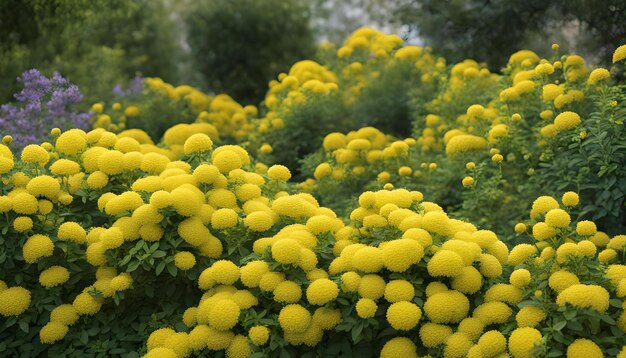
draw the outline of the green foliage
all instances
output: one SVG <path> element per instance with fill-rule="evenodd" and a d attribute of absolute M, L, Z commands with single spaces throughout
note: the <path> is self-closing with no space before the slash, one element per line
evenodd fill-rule
<path fill-rule="evenodd" d="M 556 32 L 576 31 L 571 25 L 567 31 L 562 28 L 572 24 L 579 26 L 574 47 L 587 54 L 599 56 L 600 61 L 605 62 L 619 42 L 626 37 L 626 28 L 619 17 L 623 15 L 626 8 L 626 0 L 613 0 L 604 2 L 600 5 L 582 0 L 573 1 L 509 0 L 460 0 L 448 1 L 426 0 L 413 0 L 405 3 L 399 3 L 396 8 L 396 15 L 400 22 L 408 25 L 429 45 L 437 49 L 440 54 L 453 61 L 459 61 L 465 58 L 471 58 L 488 63 L 491 69 L 498 69 L 504 66 L 509 55 L 522 48 L 547 42 L 546 37 L 551 37 L 553 42 L 558 40 L 555 36 Z"/>
<path fill-rule="evenodd" d="M 197 70 L 203 75 L 205 87 L 217 92 L 226 92 L 242 103 L 258 103 L 263 96 L 268 81 L 279 73 L 288 69 L 289 65 L 298 60 L 311 57 L 314 51 L 312 34 L 309 28 L 309 15 L 307 5 L 301 0 L 269 0 L 265 1 L 245 0 L 206 0 L 195 2 L 190 10 L 186 21 L 189 27 L 188 38 Z"/>
<path fill-rule="evenodd" d="M 168 11 L 164 2 L 146 0 L 95 2 L 80 0 L 29 1 L 25 2 L 11 0 L 0 3 L 0 21 L 3 25 L 0 34 L 0 79 L 0 98 L 11 101 L 11 94 L 15 92 L 14 78 L 28 68 L 37 67 L 45 73 L 59 71 L 73 82 L 80 86 L 89 102 L 109 96 L 113 84 L 123 82 L 139 72 L 148 76 L 159 76 L 172 81 L 176 75 L 177 45 L 173 25 L 168 16 Z"/>

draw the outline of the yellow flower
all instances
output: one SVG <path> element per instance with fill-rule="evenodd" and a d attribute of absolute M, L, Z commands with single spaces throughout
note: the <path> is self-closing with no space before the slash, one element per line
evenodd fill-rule
<path fill-rule="evenodd" d="M 19 286 L 7 288 L 0 290 L 0 315 L 7 317 L 10 316 L 17 316 L 21 314 L 26 311 L 30 304 L 31 300 L 31 294 L 28 290 L 24 288 Z"/>
<path fill-rule="evenodd" d="M 444 357 L 457 358 L 466 357 L 468 352 L 472 345 L 472 343 L 467 335 L 461 332 L 457 332 L 448 337 L 444 349 Z"/>
<path fill-rule="evenodd" d="M 291 178 L 291 174 L 288 168 L 282 165 L 273 165 L 268 169 L 267 174 L 271 180 L 272 179 L 282 181 L 287 181 Z"/>
<path fill-rule="evenodd" d="M 40 165 L 40 166 L 44 166 L 50 159 L 50 154 L 43 147 L 34 144 L 30 144 L 25 147 L 22 151 L 21 156 L 21 160 L 28 163 L 36 163 Z"/>
<path fill-rule="evenodd" d="M 532 205 L 531 214 L 531 218 L 536 218 L 538 215 L 547 213 L 550 210 L 559 208 L 558 202 L 553 198 L 549 196 L 541 196 L 535 200 Z"/>
<path fill-rule="evenodd" d="M 283 281 L 276 286 L 273 291 L 274 297 L 275 302 L 291 303 L 296 303 L 301 299 L 302 295 L 302 291 L 299 285 L 292 281 Z"/>
<path fill-rule="evenodd" d="M 41 285 L 47 288 L 55 287 L 64 283 L 69 279 L 70 275 L 69 271 L 65 268 L 61 266 L 56 265 L 48 268 L 40 273 L 39 280 Z"/>
<path fill-rule="evenodd" d="M 52 311 L 50 315 L 50 321 L 55 322 L 59 322 L 67 326 L 72 325 L 77 321 L 79 317 L 74 307 L 70 304 L 62 304 L 62 305 L 55 307 Z"/>
<path fill-rule="evenodd" d="M 116 292 L 127 290 L 131 286 L 133 282 L 132 278 L 129 273 L 123 273 L 119 275 L 112 278 L 110 284 L 111 289 L 115 291 Z"/>
<path fill-rule="evenodd" d="M 201 153 L 205 152 L 210 151 L 213 145 L 211 138 L 207 135 L 203 133 L 197 133 L 192 135 L 185 141 L 184 146 L 184 153 L 186 154 Z"/>
<path fill-rule="evenodd" d="M 587 78 L 587 82 L 589 85 L 593 85 L 597 83 L 610 77 L 610 74 L 608 70 L 603 68 L 598 68 L 593 70 L 590 74 L 588 80 Z"/>
<path fill-rule="evenodd" d="M 612 61 L 614 63 L 616 63 L 625 59 L 626 59 L 626 44 L 620 46 L 615 50 L 613 54 Z"/>
<path fill-rule="evenodd" d="M 488 289 L 484 296 L 485 302 L 498 301 L 507 303 L 511 305 L 515 305 L 519 303 L 523 298 L 523 294 L 522 290 L 513 285 L 500 283 L 492 286 Z"/>
<path fill-rule="evenodd" d="M 382 257 L 385 267 L 389 270 L 395 272 L 405 272 L 410 266 L 419 262 L 424 254 L 422 246 L 417 241 L 409 239 L 399 239 L 386 242 L 382 250 Z"/>
<path fill-rule="evenodd" d="M 226 285 L 231 285 L 235 283 L 239 279 L 240 275 L 240 270 L 238 266 L 232 262 L 227 260 L 219 260 L 214 263 L 211 267 L 212 273 L 213 278 L 219 283 Z"/>
<path fill-rule="evenodd" d="M 554 227 L 550 226 L 544 222 L 539 222 L 534 225 L 533 224 L 532 233 L 534 238 L 538 241 L 543 241 L 553 237 L 556 235 L 556 231 Z"/>
<path fill-rule="evenodd" d="M 222 208 L 224 209 L 219 209 L 212 214 L 211 219 L 211 226 L 215 229 L 225 229 L 233 227 L 237 224 L 239 217 L 235 211 L 227 208 Z"/>
<path fill-rule="evenodd" d="M 31 179 L 28 183 L 26 187 L 27 191 L 32 195 L 36 197 L 42 196 L 51 199 L 56 199 L 60 192 L 61 187 L 59 182 L 54 178 L 50 176 L 45 175 L 41 175 Z"/>
<path fill-rule="evenodd" d="M 438 250 L 427 264 L 428 273 L 433 277 L 442 276 L 453 277 L 461 274 L 464 265 L 462 257 L 456 252 L 449 250 Z"/>
<path fill-rule="evenodd" d="M 428 348 L 432 348 L 440 345 L 446 342 L 447 340 L 453 333 L 451 327 L 444 325 L 427 322 L 420 327 L 419 335 L 423 345 Z"/>
<path fill-rule="evenodd" d="M 167 337 L 163 343 L 163 348 L 168 348 L 175 352 L 178 357 L 188 357 L 191 353 L 191 348 L 189 344 L 188 334 L 183 332 L 179 332 L 174 334 Z"/>
<path fill-rule="evenodd" d="M 140 113 L 139 107 L 132 105 L 125 108 L 124 113 L 125 116 L 130 118 L 138 116 Z"/>
<path fill-rule="evenodd" d="M 484 355 L 492 357 L 497 356 L 505 351 L 507 347 L 507 341 L 503 334 L 496 330 L 492 330 L 484 333 L 480 338 L 477 343 L 481 350 Z"/>
<path fill-rule="evenodd" d="M 504 159 L 502 155 L 500 154 L 494 154 L 492 157 L 492 161 L 493 161 L 497 163 L 501 163 L 503 160 Z"/>
<path fill-rule="evenodd" d="M 394 280 L 388 283 L 385 288 L 384 295 L 385 298 L 388 302 L 393 303 L 403 301 L 412 301 L 415 294 L 415 290 L 412 284 L 408 281 L 398 279 L 400 280 Z"/>
<path fill-rule="evenodd" d="M 14 219 L 13 223 L 13 227 L 16 232 L 25 232 L 29 230 L 33 227 L 33 222 L 31 218 L 26 216 L 21 216 Z"/>
<path fill-rule="evenodd" d="M 382 349 L 380 354 L 380 358 L 396 358 L 400 357 L 405 358 L 417 358 L 417 348 L 415 344 L 409 338 L 403 337 L 396 337 L 386 342 Z"/>
<path fill-rule="evenodd" d="M 580 116 L 576 112 L 567 111 L 559 114 L 554 120 L 554 124 L 558 130 L 562 131 L 576 128 L 581 122 Z"/>
<path fill-rule="evenodd" d="M 511 273 L 509 280 L 511 284 L 518 288 L 522 288 L 528 285 L 531 281 L 531 274 L 528 270 L 524 269 L 517 269 Z"/>
<path fill-rule="evenodd" d="M 229 149 L 218 151 L 214 151 L 212 155 L 212 161 L 215 166 L 223 173 L 228 173 L 232 170 L 237 169 L 241 167 L 243 163 L 241 156 L 234 151 Z"/>
<path fill-rule="evenodd" d="M 52 241 L 49 237 L 40 234 L 36 234 L 28 238 L 23 247 L 22 252 L 23 257 L 26 262 L 31 264 L 37 262 L 40 258 L 52 256 L 54 248 L 54 245 Z"/>
<path fill-rule="evenodd" d="M 64 324 L 59 322 L 51 321 L 42 327 L 39 335 L 41 343 L 46 344 L 52 344 L 64 338 L 68 331 L 68 327 Z"/>
<path fill-rule="evenodd" d="M 86 239 L 86 232 L 84 228 L 79 224 L 75 222 L 65 222 L 60 225 L 58 230 L 57 237 L 61 240 L 69 240 L 73 241 L 77 243 L 84 243 Z"/>
<path fill-rule="evenodd" d="M 478 150 L 483 148 L 487 145 L 487 141 L 481 137 L 470 135 L 461 134 L 453 137 L 449 140 L 446 146 L 446 154 L 449 156 L 454 156 L 461 153 L 469 151 Z"/>
<path fill-rule="evenodd" d="M 508 257 L 508 262 L 510 266 L 515 266 L 524 262 L 537 253 L 537 247 L 527 244 L 519 244 L 514 247 L 511 251 Z"/>
<path fill-rule="evenodd" d="M 549 225 L 553 227 L 559 228 L 563 228 L 569 226 L 571 219 L 568 213 L 561 209 L 552 209 L 546 213 L 545 222 Z"/>
<path fill-rule="evenodd" d="M 412 302 L 402 301 L 400 302 L 392 303 L 389 307 L 386 314 L 387 320 L 394 329 L 407 331 L 415 327 L 418 323 L 422 314 L 421 309 Z"/>
<path fill-rule="evenodd" d="M 595 223 L 591 221 L 585 220 L 586 221 L 581 221 L 577 223 L 576 228 L 576 232 L 578 235 L 585 236 L 592 236 L 596 234 L 597 232 L 597 228 Z"/>
<path fill-rule="evenodd" d="M 305 308 L 300 305 L 296 304 L 291 304 L 282 308 L 279 314 L 278 319 L 279 323 L 281 327 L 285 332 L 292 333 L 302 333 L 306 331 L 310 324 L 312 319 L 310 312 Z"/>
<path fill-rule="evenodd" d="M 600 313 L 604 313 L 609 307 L 609 294 L 607 290 L 601 286 L 595 285 L 574 284 L 560 292 L 556 301 L 559 306 L 563 306 L 567 303 L 577 308 L 587 308 L 589 307 L 594 309 Z"/>
<path fill-rule="evenodd" d="M 78 314 L 83 315 L 93 315 L 100 311 L 102 304 L 101 300 L 97 300 L 92 297 L 88 292 L 83 292 L 76 297 L 73 302 L 73 306 Z"/>
<path fill-rule="evenodd" d="M 373 274 L 369 274 L 362 277 L 359 282 L 358 292 L 361 297 L 368 298 L 375 300 L 383 296 L 385 287 L 385 282 L 383 278 L 377 275 Z"/>
<path fill-rule="evenodd" d="M 570 191 L 563 194 L 562 199 L 563 204 L 570 207 L 578 205 L 579 201 L 579 197 L 577 193 L 573 192 Z"/>
<path fill-rule="evenodd" d="M 338 297 L 339 289 L 336 283 L 328 279 L 323 278 L 313 281 L 309 286 L 306 291 L 306 296 L 309 303 L 313 305 L 324 305 L 329 302 L 333 301 Z"/>
<path fill-rule="evenodd" d="M 570 272 L 564 270 L 560 270 L 551 274 L 549 280 L 549 286 L 558 293 L 562 292 L 564 290 L 569 287 L 574 285 L 579 284 L 580 281 L 576 275 Z"/>
<path fill-rule="evenodd" d="M 149 336 L 147 342 L 147 348 L 149 352 L 164 345 L 165 340 L 177 333 L 173 329 L 169 328 L 161 328 L 152 332 Z"/>
<path fill-rule="evenodd" d="M 67 155 L 72 156 L 77 154 L 85 148 L 87 143 L 86 138 L 86 133 L 79 129 L 71 129 L 61 134 L 56 140 L 56 149 L 61 153 Z"/>
<path fill-rule="evenodd" d="M 266 344 L 269 338 L 270 332 L 270 331 L 267 327 L 258 325 L 254 326 L 249 329 L 248 336 L 253 343 L 258 346 L 262 346 Z"/>
<path fill-rule="evenodd" d="M 469 176 L 465 176 L 462 181 L 462 185 L 465 187 L 471 187 L 474 183 L 474 178 Z"/>
<path fill-rule="evenodd" d="M 302 247 L 300 245 L 296 240 L 292 239 L 281 239 L 274 243 L 271 248 L 272 258 L 281 263 L 286 264 L 292 264 L 297 263 L 300 259 L 300 252 Z"/>
<path fill-rule="evenodd" d="M 356 307 L 357 315 L 364 319 L 370 318 L 374 316 L 378 308 L 378 307 L 374 300 L 367 298 L 362 298 L 357 302 Z"/>
<path fill-rule="evenodd" d="M 194 266 L 195 266 L 196 262 L 195 256 L 190 252 L 186 251 L 183 251 L 176 253 L 174 257 L 175 266 L 180 269 L 184 271 L 186 271 L 190 269 Z"/>
<path fill-rule="evenodd" d="M 228 330 L 234 327 L 237 323 L 239 319 L 240 313 L 240 308 L 233 300 L 229 299 L 224 299 L 215 303 L 209 312 L 208 318 L 208 322 L 211 327 L 216 329 L 222 331 Z"/>
<path fill-rule="evenodd" d="M 472 118 L 481 117 L 484 113 L 485 109 L 482 105 L 478 104 L 474 104 L 474 105 L 469 106 L 466 112 L 469 117 Z"/>
<path fill-rule="evenodd" d="M 312 323 L 324 330 L 330 330 L 334 328 L 341 322 L 342 318 L 342 314 L 339 309 L 335 309 L 324 307 L 319 307 L 314 313 L 312 319 Z"/>
<path fill-rule="evenodd" d="M 253 288 L 258 286 L 262 276 L 270 270 L 268 264 L 264 261 L 256 260 L 258 261 L 250 261 L 244 266 L 240 269 L 241 282 L 247 287 Z"/>
<path fill-rule="evenodd" d="M 473 316 L 477 318 L 485 325 L 498 324 L 502 324 L 508 321 L 509 317 L 512 315 L 512 311 L 510 307 L 506 304 L 502 302 L 494 301 L 484 303 L 477 307 L 474 311 Z"/>
<path fill-rule="evenodd" d="M 535 327 L 543 320 L 547 317 L 546 313 L 540 307 L 534 306 L 525 306 L 517 313 L 515 317 L 518 325 L 518 327 Z"/>
<path fill-rule="evenodd" d="M 533 356 L 531 352 L 534 346 L 539 343 L 542 338 L 541 333 L 537 330 L 533 328 L 527 327 L 522 327 L 514 330 L 510 335 L 508 344 L 509 348 L 509 352 L 513 355 L 514 358 L 532 358 Z"/>
<path fill-rule="evenodd" d="M 466 317 L 469 310 L 469 301 L 465 295 L 457 291 L 452 290 L 450 291 L 440 292 L 433 295 L 427 299 L 423 307 L 425 313 L 432 322 L 445 324 L 446 323 L 458 323 Z"/>
<path fill-rule="evenodd" d="M 600 347 L 595 343 L 589 339 L 579 338 L 574 341 L 568 346 L 567 351 L 567 358 L 601 358 L 605 356 L 602 351 Z"/>

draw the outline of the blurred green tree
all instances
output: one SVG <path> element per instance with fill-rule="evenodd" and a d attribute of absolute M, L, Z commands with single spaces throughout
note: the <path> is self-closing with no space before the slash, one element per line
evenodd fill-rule
<path fill-rule="evenodd" d="M 267 83 L 282 71 L 287 71 L 294 62 L 313 56 L 315 49 L 312 32 L 309 25 L 310 9 L 303 0 L 204 0 L 192 3 L 187 15 L 188 39 L 196 69 L 203 75 L 204 87 L 216 92 L 226 92 L 241 103 L 258 103 L 267 90 Z"/>
<path fill-rule="evenodd" d="M 58 71 L 75 83 L 79 85 L 89 100 L 109 95 L 114 84 L 124 81 L 139 72 L 145 76 L 157 76 L 173 81 L 177 76 L 177 52 L 178 44 L 174 25 L 170 19 L 166 2 L 149 0 L 118 0 L 100 1 L 78 0 L 2 0 L 0 4 L 0 99 L 4 102 L 10 99 L 16 88 L 15 78 L 26 69 L 36 67 L 46 73 Z"/>
<path fill-rule="evenodd" d="M 557 0 L 553 1 L 535 0 L 390 0 L 396 2 L 395 13 L 400 22 L 406 25 L 438 53 L 455 62 L 468 57 L 487 62 L 491 69 L 496 70 L 505 65 L 509 55 L 523 48 L 529 48 L 540 52 L 549 51 L 549 47 L 537 44 L 564 40 L 569 43 L 567 47 L 600 62 L 610 59 L 610 54 L 626 37 L 626 24 L 623 20 L 626 15 L 626 0 L 610 0 L 595 2 L 583 0 Z"/>

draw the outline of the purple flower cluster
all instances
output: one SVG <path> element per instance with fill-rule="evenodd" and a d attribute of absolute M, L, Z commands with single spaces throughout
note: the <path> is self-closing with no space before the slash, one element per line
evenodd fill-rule
<path fill-rule="evenodd" d="M 16 79 L 24 85 L 23 89 L 14 96 L 18 102 L 14 104 L 8 104 L 0 105 L 0 135 L 12 135 L 15 147 L 22 148 L 29 144 L 40 142 L 49 135 L 51 129 L 57 127 L 62 129 L 79 128 L 85 130 L 89 128 L 89 120 L 93 113 L 88 112 L 76 112 L 71 110 L 72 105 L 80 102 L 83 98 L 78 86 L 72 84 L 58 73 L 54 73 L 51 78 L 47 78 L 36 69 L 29 69 Z"/>
<path fill-rule="evenodd" d="M 137 97 L 142 93 L 143 87 L 143 78 L 139 76 L 135 76 L 131 81 L 127 88 L 125 89 L 122 88 L 122 85 L 118 84 L 113 88 L 113 95 L 124 98 L 133 98 Z"/>

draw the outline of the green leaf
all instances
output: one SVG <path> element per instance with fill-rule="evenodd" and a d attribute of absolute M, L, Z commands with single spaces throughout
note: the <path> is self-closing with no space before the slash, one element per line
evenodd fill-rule
<path fill-rule="evenodd" d="M 555 324 L 554 324 L 552 328 L 557 331 L 559 331 L 564 328 L 567 324 L 567 321 L 560 321 Z"/>

